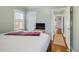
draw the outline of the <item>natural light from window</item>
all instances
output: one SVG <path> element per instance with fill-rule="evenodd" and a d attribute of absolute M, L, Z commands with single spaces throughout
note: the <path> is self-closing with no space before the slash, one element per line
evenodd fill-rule
<path fill-rule="evenodd" d="M 16 10 L 15 13 L 15 17 L 14 26 L 14 30 L 19 31 L 20 30 L 24 30 L 24 12 L 19 10 Z"/>

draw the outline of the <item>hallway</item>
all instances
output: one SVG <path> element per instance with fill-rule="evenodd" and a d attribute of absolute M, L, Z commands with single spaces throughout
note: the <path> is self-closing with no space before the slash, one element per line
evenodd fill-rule
<path fill-rule="evenodd" d="M 64 36 L 61 31 L 61 29 L 58 29 L 54 35 L 53 40 L 51 44 L 51 51 L 54 52 L 68 52 L 69 50 L 66 42 L 66 38 Z"/>

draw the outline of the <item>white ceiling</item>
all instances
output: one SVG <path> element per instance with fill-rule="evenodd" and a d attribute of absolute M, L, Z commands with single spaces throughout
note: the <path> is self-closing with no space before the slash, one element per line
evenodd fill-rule
<path fill-rule="evenodd" d="M 54 10 L 55 13 L 63 13 L 67 7 L 68 6 L 26 6 L 24 7 L 28 10 L 38 10 L 45 9 L 43 10 L 47 9 L 51 9 L 50 8 Z"/>
<path fill-rule="evenodd" d="M 66 8 L 68 6 L 24 6 L 27 8 L 33 9 L 38 8 Z"/>

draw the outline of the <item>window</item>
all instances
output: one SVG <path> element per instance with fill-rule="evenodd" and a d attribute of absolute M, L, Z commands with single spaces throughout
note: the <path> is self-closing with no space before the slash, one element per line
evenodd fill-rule
<path fill-rule="evenodd" d="M 18 30 L 16 31 L 20 30 L 24 30 L 24 12 L 19 10 L 15 10 L 15 17 L 14 26 L 14 30 Z"/>

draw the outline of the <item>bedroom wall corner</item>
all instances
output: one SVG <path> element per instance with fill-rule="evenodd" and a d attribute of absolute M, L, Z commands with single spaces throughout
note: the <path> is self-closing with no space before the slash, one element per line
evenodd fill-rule
<path fill-rule="evenodd" d="M 0 6 L 0 34 L 3 33 L 11 31 L 14 31 L 14 10 L 17 9 L 22 10 L 23 8 L 24 7 L 20 7 L 8 6 Z"/>

